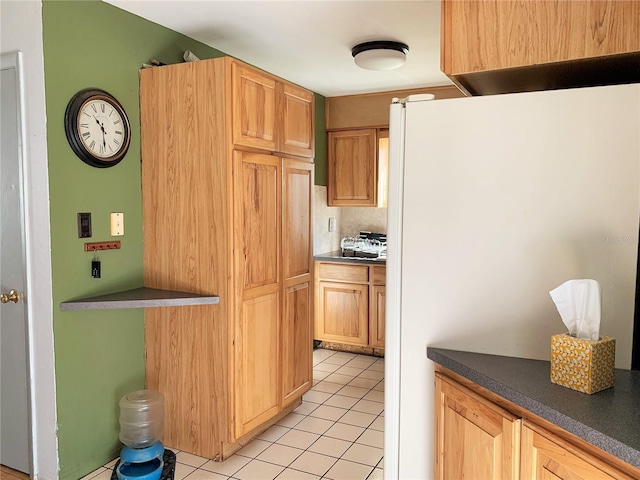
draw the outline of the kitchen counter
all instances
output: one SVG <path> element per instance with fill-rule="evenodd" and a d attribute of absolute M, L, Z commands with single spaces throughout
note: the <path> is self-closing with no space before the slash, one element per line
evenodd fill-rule
<path fill-rule="evenodd" d="M 386 265 L 386 258 L 373 258 L 351 257 L 343 257 L 341 249 L 336 251 L 320 254 L 314 256 L 314 260 L 319 261 L 324 261 L 345 263 L 358 264 L 371 264 Z"/>
<path fill-rule="evenodd" d="M 640 371 L 615 369 L 615 387 L 590 395 L 584 394 L 550 382 L 550 361 L 534 360 L 427 347 L 427 357 L 436 363 L 546 420 L 601 449 L 640 469 Z"/>

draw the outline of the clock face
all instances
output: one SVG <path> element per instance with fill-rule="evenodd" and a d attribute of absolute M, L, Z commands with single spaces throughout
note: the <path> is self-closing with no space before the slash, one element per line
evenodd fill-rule
<path fill-rule="evenodd" d="M 106 99 L 98 98 L 89 100 L 82 105 L 78 119 L 78 126 L 81 142 L 92 155 L 105 159 L 116 156 L 125 145 L 125 130 L 122 116 L 114 105 L 110 104 Z"/>
<path fill-rule="evenodd" d="M 85 89 L 74 95 L 67 106 L 65 113 L 65 131 L 69 144 L 78 157 L 89 165 L 100 168 L 112 167 L 121 161 L 127 153 L 130 141 L 130 128 L 127 116 L 122 106 L 115 98 L 105 91 L 97 89 Z"/>

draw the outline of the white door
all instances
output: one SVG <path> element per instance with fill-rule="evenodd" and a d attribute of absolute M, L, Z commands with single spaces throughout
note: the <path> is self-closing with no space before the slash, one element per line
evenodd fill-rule
<path fill-rule="evenodd" d="M 18 53 L 1 55 L 0 84 L 0 150 L 0 281 L 0 335 L 1 339 L 0 356 L 1 381 L 0 388 L 0 463 L 19 471 L 29 472 L 29 430 L 27 372 L 27 341 L 26 337 L 27 315 L 26 305 L 22 298 L 26 283 L 25 276 L 24 232 L 22 200 L 22 152 L 20 94 L 18 77 Z M 17 292 L 18 298 L 11 294 L 12 290 Z"/>

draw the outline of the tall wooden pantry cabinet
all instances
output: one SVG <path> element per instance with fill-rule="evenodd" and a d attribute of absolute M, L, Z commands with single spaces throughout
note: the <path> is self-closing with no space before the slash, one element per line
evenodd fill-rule
<path fill-rule="evenodd" d="M 293 409 L 312 384 L 312 207 L 314 142 L 313 133 L 314 106 L 312 93 L 230 57 L 145 69 L 140 72 L 142 149 L 142 176 L 145 286 L 220 296 L 219 305 L 149 309 L 145 311 L 146 386 L 166 395 L 164 444 L 205 457 L 223 459 Z"/>

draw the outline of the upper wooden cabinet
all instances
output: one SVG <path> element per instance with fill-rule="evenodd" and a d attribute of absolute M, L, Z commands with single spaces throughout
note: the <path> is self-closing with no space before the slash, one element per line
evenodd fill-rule
<path fill-rule="evenodd" d="M 329 206 L 377 206 L 378 161 L 377 152 L 377 129 L 359 129 L 334 132 L 328 132 L 328 159 L 327 170 L 328 182 L 327 189 Z"/>
<path fill-rule="evenodd" d="M 287 83 L 282 83 L 283 90 L 282 97 L 283 104 L 282 111 L 282 118 L 283 124 L 281 130 L 282 134 L 280 138 L 280 150 L 287 154 L 311 158 L 314 156 L 314 127 L 313 123 L 314 115 L 314 96 L 311 92 Z"/>
<path fill-rule="evenodd" d="M 235 145 L 255 148 L 309 158 L 314 156 L 314 100 L 313 93 L 279 79 L 266 73 L 234 61 L 232 67 L 233 99 L 233 140 Z"/>
<path fill-rule="evenodd" d="M 635 0 L 548 1 L 456 0 L 443 0 L 442 9 L 441 70 L 459 85 L 472 93 L 497 93 L 501 91 L 521 91 L 554 88 L 638 81 L 638 61 L 640 57 L 640 3 Z M 525 71 L 511 70 L 526 67 Z M 487 77 L 486 72 L 497 73 Z M 615 66 L 616 72 L 610 71 Z"/>
<path fill-rule="evenodd" d="M 393 98 L 404 98 L 410 95 L 426 93 L 434 94 L 437 99 L 464 97 L 463 93 L 455 86 L 442 86 L 333 97 L 326 98 L 326 126 L 328 133 L 327 202 L 330 206 L 387 207 L 389 141 L 388 137 L 389 115 L 390 107 Z"/>
<path fill-rule="evenodd" d="M 145 310 L 146 385 L 165 394 L 165 442 L 181 450 L 208 458 L 225 458 L 288 413 L 312 385 L 312 220 L 313 165 L 309 155 L 313 148 L 313 137 L 309 135 L 313 109 L 312 94 L 228 57 L 141 70 L 140 75 L 141 131 L 144 252 L 144 285 L 150 287 L 219 295 L 219 305 Z M 292 121 L 298 126 L 285 128 Z"/>
<path fill-rule="evenodd" d="M 277 122 L 276 79 L 267 74 L 234 62 L 232 66 L 233 96 L 233 138 L 234 144 L 249 147 L 253 147 L 271 151 L 277 151 L 277 141 L 276 134 Z"/>

